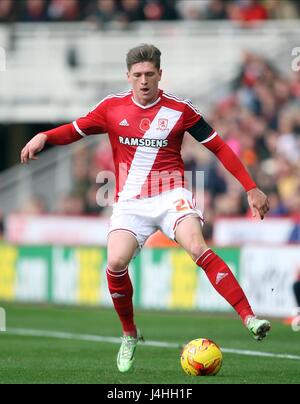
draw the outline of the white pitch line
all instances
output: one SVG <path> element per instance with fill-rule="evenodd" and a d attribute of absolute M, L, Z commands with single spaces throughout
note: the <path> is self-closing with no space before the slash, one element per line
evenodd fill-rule
<path fill-rule="evenodd" d="M 7 330 L 6 334 L 20 336 L 27 336 L 49 338 L 61 339 L 68 340 L 85 341 L 92 342 L 104 342 L 116 344 L 120 344 L 120 338 L 115 337 L 78 334 L 54 331 L 33 330 L 29 329 L 17 329 L 11 328 Z M 254 351 L 235 349 L 221 348 L 222 352 L 232 354 L 249 356 L 264 357 L 295 360 L 300 360 L 300 356 L 293 355 L 287 354 L 278 354 L 266 352 Z M 143 346 L 166 348 L 180 349 L 184 345 L 159 341 L 148 340 L 142 343 Z"/>
<path fill-rule="evenodd" d="M 224 353 L 229 353 L 241 355 L 252 356 L 268 357 L 284 359 L 299 360 L 300 360 L 300 356 L 293 355 L 287 354 L 277 354 L 265 352 L 256 351 L 242 350 L 233 349 L 221 348 Z"/>
<path fill-rule="evenodd" d="M 58 339 L 76 340 L 80 341 L 99 342 L 104 342 L 116 344 L 120 344 L 122 338 L 105 336 L 100 336 L 81 334 L 76 334 L 63 332 L 51 331 L 36 330 L 26 329 L 17 329 L 11 328 L 7 330 L 6 334 L 23 336 L 42 337 L 48 337 Z M 181 348 L 180 344 L 148 340 L 142 343 L 142 345 L 147 346 L 153 347 L 168 348 Z"/>

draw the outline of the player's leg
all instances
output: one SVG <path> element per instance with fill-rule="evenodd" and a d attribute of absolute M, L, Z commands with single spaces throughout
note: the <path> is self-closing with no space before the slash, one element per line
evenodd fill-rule
<path fill-rule="evenodd" d="M 269 321 L 256 319 L 246 296 L 227 264 L 207 246 L 203 236 L 200 219 L 195 217 L 187 217 L 178 224 L 175 235 L 176 240 L 189 254 L 199 267 L 203 269 L 212 285 L 219 293 L 236 311 L 255 338 L 260 340 L 265 337 L 270 328 Z"/>
<path fill-rule="evenodd" d="M 138 243 L 134 235 L 129 232 L 117 230 L 110 233 L 108 239 L 108 260 L 107 277 L 108 285 L 115 309 L 120 319 L 123 330 L 123 336 L 121 346 L 118 353 L 117 362 L 118 368 L 120 372 L 126 372 L 130 370 L 134 362 L 134 355 L 138 342 L 141 338 L 137 330 L 134 320 L 134 314 L 132 298 L 133 296 L 133 289 L 128 270 L 128 266 L 138 247 Z"/>
<path fill-rule="evenodd" d="M 128 272 L 128 266 L 138 247 L 138 243 L 134 235 L 126 231 L 118 230 L 110 233 L 108 237 L 107 254 L 108 252 L 107 269 L 107 277 L 108 285 L 115 309 L 121 321 L 124 336 L 130 335 L 135 338 L 137 333 L 134 321 L 133 304 L 132 302 L 133 290 L 132 284 Z"/>

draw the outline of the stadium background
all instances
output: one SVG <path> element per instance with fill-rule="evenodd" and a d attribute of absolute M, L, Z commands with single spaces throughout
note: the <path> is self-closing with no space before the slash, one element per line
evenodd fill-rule
<path fill-rule="evenodd" d="M 0 238 L 0 300 L 5 308 L 14 303 L 53 303 L 61 305 L 97 305 L 111 307 L 105 279 L 105 235 L 111 207 L 101 208 L 95 203 L 99 185 L 95 180 L 100 171 L 113 171 L 110 147 L 105 136 L 91 138 L 63 148 L 47 148 L 38 161 L 27 167 L 18 165 L 21 148 L 34 134 L 74 120 L 81 116 L 108 94 L 128 89 L 125 74 L 125 54 L 131 47 L 144 42 L 153 43 L 162 50 L 163 88 L 191 99 L 247 166 L 257 183 L 270 196 L 271 210 L 264 223 L 251 219 L 244 192 L 210 154 L 186 137 L 183 148 L 186 170 L 205 172 L 205 193 L 200 197 L 205 213 L 204 233 L 212 246 L 228 262 L 245 289 L 257 313 L 280 318 L 292 316 L 297 305 L 292 286 L 300 275 L 300 159 L 300 85 L 299 2 L 288 0 L 245 1 L 241 0 L 119 0 L 0 0 Z M 231 312 L 229 306 L 218 297 L 187 255 L 163 237 L 156 235 L 130 268 L 135 288 L 135 304 L 138 309 L 173 310 L 194 310 L 206 312 Z M 114 332 L 119 331 L 116 321 Z"/>

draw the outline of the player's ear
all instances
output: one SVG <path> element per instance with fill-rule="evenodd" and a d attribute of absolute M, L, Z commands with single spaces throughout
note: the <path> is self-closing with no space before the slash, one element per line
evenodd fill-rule
<path fill-rule="evenodd" d="M 130 82 L 130 74 L 128 70 L 126 74 L 128 82 Z"/>
<path fill-rule="evenodd" d="M 159 82 L 162 78 L 162 69 L 160 69 L 159 72 Z"/>

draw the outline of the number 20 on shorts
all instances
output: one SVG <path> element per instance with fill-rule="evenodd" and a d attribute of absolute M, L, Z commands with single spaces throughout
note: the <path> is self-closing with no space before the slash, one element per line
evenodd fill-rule
<path fill-rule="evenodd" d="M 191 202 L 186 199 L 180 199 L 174 203 L 177 211 L 180 212 L 186 211 L 194 208 L 191 203 Z"/>

